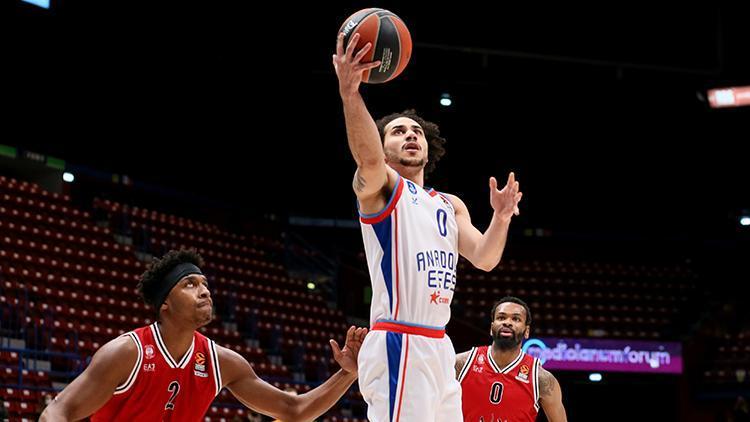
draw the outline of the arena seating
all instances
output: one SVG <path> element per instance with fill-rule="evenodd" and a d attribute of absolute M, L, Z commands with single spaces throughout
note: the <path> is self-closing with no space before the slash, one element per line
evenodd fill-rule
<path fill-rule="evenodd" d="M 348 326 L 342 311 L 331 309 L 319 292 L 308 290 L 306 281 L 289 276 L 284 261 L 285 246 L 281 238 L 238 233 L 221 226 L 114 201 L 96 199 L 88 211 L 77 208 L 68 196 L 50 193 L 36 185 L 0 175 L 0 335 L 24 341 L 21 351 L 0 342 L 0 389 L 4 389 L 3 402 L 13 420 L 36 419 L 43 398 L 83 369 L 89 358 L 103 344 L 119 334 L 153 321 L 153 314 L 137 297 L 135 286 L 149 256 L 159 256 L 171 248 L 192 247 L 203 255 L 215 304 L 216 320 L 202 331 L 217 342 L 245 356 L 262 377 L 278 387 L 305 392 L 335 369 L 327 339 L 342 339 Z M 696 274 L 685 264 L 645 264 L 553 259 L 524 259 L 510 257 L 489 273 L 475 270 L 462 259 L 459 263 L 459 282 L 454 299 L 453 316 L 484 331 L 493 301 L 507 294 L 527 299 L 534 315 L 534 333 L 538 336 L 676 339 L 685 322 L 686 311 L 700 295 Z M 726 337 L 716 348 L 717 358 L 703 371 L 707 382 L 736 382 L 738 370 L 749 367 L 750 343 L 748 334 Z M 365 411 L 359 392 L 354 389 L 322 420 L 329 421 L 363 421 Z M 206 420 L 226 420 L 247 416 L 247 411 L 224 389 L 206 415 Z M 365 270 L 364 256 L 360 253 L 351 264 Z M 49 363 L 47 368 L 39 369 L 29 365 L 33 359 Z"/>
<path fill-rule="evenodd" d="M 319 295 L 308 290 L 304 281 L 288 278 L 279 259 L 271 259 L 282 247 L 281 241 L 230 233 L 210 224 L 104 201 L 93 204 L 93 213 L 77 209 L 67 196 L 49 193 L 34 184 L 0 176 L 0 301 L 4 335 L 24 340 L 25 353 L 42 352 L 50 363 L 50 371 L 28 371 L 18 351 L 3 351 L 0 358 L 2 385 L 10 388 L 6 406 L 13 418 L 34 417 L 39 408 L 38 393 L 53 391 L 52 381 L 67 382 L 84 367 L 86 361 L 100 346 L 123 332 L 152 322 L 153 314 L 139 300 L 134 286 L 146 266 L 136 256 L 136 249 L 128 241 L 119 242 L 139 230 L 153 233 L 148 252 L 162 252 L 169 248 L 194 247 L 205 257 L 217 312 L 216 321 L 202 331 L 217 342 L 242 354 L 250 361 L 259 375 L 280 386 L 292 384 L 292 374 L 285 363 L 271 361 L 267 352 L 281 354 L 283 342 L 300 344 L 304 349 L 315 350 L 315 354 L 306 353 L 307 360 L 316 359 L 315 365 L 302 362 L 301 372 L 307 375 L 304 382 L 294 384 L 299 392 L 308 390 L 311 383 L 328 376 L 334 366 L 327 343 L 328 338 L 342 339 L 347 327 L 342 314 L 329 308 Z M 229 419 L 243 413 L 238 403 L 223 392 L 207 417 Z M 129 210 L 129 231 L 113 223 L 124 220 L 122 210 Z M 104 208 L 110 220 L 103 225 L 94 216 Z M 249 344 L 241 333 L 256 333 L 259 343 Z M 15 391 L 33 391 L 34 395 L 18 395 Z M 232 329 L 226 323 L 235 323 L 239 330 Z M 248 321 L 255 321 L 254 327 L 249 327 Z"/>

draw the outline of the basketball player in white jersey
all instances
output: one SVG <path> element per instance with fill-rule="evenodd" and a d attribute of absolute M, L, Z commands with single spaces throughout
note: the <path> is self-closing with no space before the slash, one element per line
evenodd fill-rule
<path fill-rule="evenodd" d="M 466 205 L 456 196 L 424 188 L 425 167 L 432 168 L 444 151 L 437 125 L 425 121 L 411 111 L 386 117 L 376 123 L 369 113 L 359 91 L 364 71 L 378 66 L 380 62 L 362 63 L 362 58 L 372 46 L 368 44 L 355 55 L 354 50 L 359 37 L 355 33 L 345 50 L 340 34 L 333 60 L 344 110 L 349 147 L 357 165 L 353 186 L 357 197 L 364 243 L 373 289 L 371 312 L 371 332 L 365 339 L 359 357 L 360 389 L 368 405 L 368 419 L 373 422 L 396 421 L 462 421 L 461 390 L 454 373 L 455 351 L 444 329 L 450 318 L 450 306 L 456 282 L 455 272 L 460 254 L 476 267 L 489 272 L 498 264 L 503 252 L 511 219 L 517 213 L 521 196 L 518 183 L 511 172 L 505 187 L 498 191 L 496 179 L 489 178 L 490 204 L 494 212 L 490 225 L 484 233 L 473 226 Z"/>

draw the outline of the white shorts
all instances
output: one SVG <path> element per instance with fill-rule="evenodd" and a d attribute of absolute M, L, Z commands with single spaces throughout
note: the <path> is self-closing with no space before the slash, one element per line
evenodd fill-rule
<path fill-rule="evenodd" d="M 407 332 L 420 332 L 423 328 L 410 329 L 409 327 L 400 328 L 393 325 L 388 326 L 391 331 L 380 330 L 377 323 L 366 337 L 359 353 L 358 360 L 359 385 L 361 393 L 368 405 L 368 420 L 372 422 L 429 422 L 434 421 L 459 422 L 463 420 L 461 405 L 461 387 L 455 377 L 455 350 L 449 337 L 433 338 Z"/>

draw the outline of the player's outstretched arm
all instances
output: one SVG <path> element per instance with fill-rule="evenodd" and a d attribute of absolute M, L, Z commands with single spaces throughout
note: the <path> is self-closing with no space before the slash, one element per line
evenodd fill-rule
<path fill-rule="evenodd" d="M 368 199 L 381 193 L 388 180 L 384 151 L 376 125 L 365 104 L 359 92 L 359 88 L 365 71 L 378 66 L 379 62 L 362 63 L 361 60 L 373 46 L 369 43 L 355 54 L 354 50 L 360 34 L 353 35 L 348 45 L 344 47 L 344 35 L 340 33 L 337 39 L 336 52 L 333 56 L 333 63 L 339 83 L 339 91 L 343 104 L 349 148 L 357 166 L 353 184 L 353 188 L 360 201 Z"/>
<path fill-rule="evenodd" d="M 217 348 L 221 365 L 222 377 L 226 386 L 238 400 L 253 410 L 282 420 L 297 421 L 309 421 L 313 420 L 328 410 L 342 397 L 357 378 L 357 356 L 368 329 L 349 327 L 345 345 L 343 349 L 332 339 L 331 344 L 335 360 L 340 364 L 342 369 L 329 378 L 325 383 L 304 394 L 296 396 L 280 390 L 260 379 L 246 360 L 235 352 L 222 347 Z"/>
<path fill-rule="evenodd" d="M 549 422 L 567 422 L 567 416 L 562 401 L 562 395 L 560 385 L 554 376 L 545 369 L 540 367 L 539 378 L 539 385 L 540 403 Z"/>
<path fill-rule="evenodd" d="M 121 336 L 109 342 L 100 348 L 94 355 L 88 367 L 52 401 L 42 414 L 39 420 L 42 422 L 75 421 L 88 417 L 104 405 L 113 395 L 117 387 L 127 382 L 130 376 L 138 356 L 137 346 L 132 339 L 126 336 Z"/>
<path fill-rule="evenodd" d="M 493 209 L 493 215 L 490 223 L 486 231 L 482 234 L 472 223 L 468 209 L 461 199 L 453 195 L 448 195 L 456 211 L 456 219 L 459 231 L 459 240 L 458 245 L 459 253 L 476 267 L 485 271 L 490 271 L 495 268 L 500 261 L 506 244 L 509 226 L 512 216 L 519 213 L 518 204 L 523 194 L 519 190 L 519 185 L 511 171 L 506 185 L 501 190 L 497 190 L 497 182 L 494 177 L 490 178 L 490 202 Z"/>

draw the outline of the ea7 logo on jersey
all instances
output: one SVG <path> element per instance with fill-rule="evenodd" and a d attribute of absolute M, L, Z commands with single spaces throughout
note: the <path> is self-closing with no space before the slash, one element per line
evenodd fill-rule
<path fill-rule="evenodd" d="M 479 373 L 483 373 L 483 367 L 485 359 L 483 355 L 479 354 L 477 357 L 477 364 L 472 365 L 472 371 Z"/>
<path fill-rule="evenodd" d="M 155 367 L 157 366 L 153 363 L 146 363 L 148 364 L 144 364 L 143 367 L 144 372 L 155 372 Z"/>

